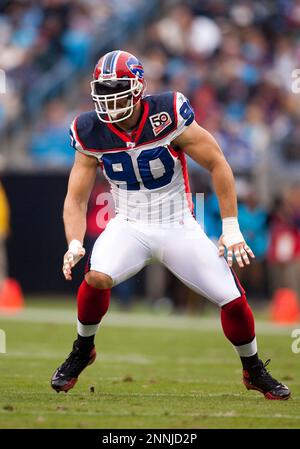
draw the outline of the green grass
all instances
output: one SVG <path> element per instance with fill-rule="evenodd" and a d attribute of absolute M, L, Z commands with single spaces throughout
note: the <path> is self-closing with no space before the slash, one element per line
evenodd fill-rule
<path fill-rule="evenodd" d="M 50 389 L 49 380 L 55 368 L 63 361 L 70 350 L 76 332 L 74 304 L 65 308 L 55 302 L 42 305 L 38 302 L 32 302 L 23 314 L 12 317 L 0 317 L 0 326 L 7 334 L 7 354 L 0 354 L 0 428 L 263 428 L 300 428 L 300 354 L 293 354 L 291 350 L 291 328 L 276 327 L 264 322 L 257 324 L 261 358 L 272 358 L 271 370 L 274 376 L 287 383 L 294 393 L 290 401 L 267 401 L 260 393 L 247 391 L 241 383 L 241 370 L 239 360 L 228 341 L 223 337 L 218 318 L 162 316 L 148 312 L 120 313 L 114 310 L 107 316 L 97 337 L 98 360 L 82 374 L 75 388 L 67 394 L 63 393 L 58 394 Z M 94 394 L 89 390 L 94 385 Z"/>

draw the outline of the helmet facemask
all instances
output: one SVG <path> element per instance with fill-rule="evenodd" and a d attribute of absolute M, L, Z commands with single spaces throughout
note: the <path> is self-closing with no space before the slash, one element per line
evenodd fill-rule
<path fill-rule="evenodd" d="M 118 78 L 114 78 L 93 80 L 90 84 L 91 86 L 91 90 L 92 98 L 95 104 L 95 109 L 99 119 L 105 123 L 116 123 L 125 120 L 131 116 L 135 106 L 138 102 L 141 96 L 144 87 L 137 77 L 133 78 L 126 77 L 122 78 Z M 122 104 L 120 107 L 120 100 Z M 121 117 L 118 116 L 122 113 Z"/>

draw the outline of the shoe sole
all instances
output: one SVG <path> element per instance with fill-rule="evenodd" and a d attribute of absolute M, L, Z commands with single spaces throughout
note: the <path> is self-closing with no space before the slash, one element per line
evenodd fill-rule
<path fill-rule="evenodd" d="M 51 382 L 51 386 L 57 393 L 61 392 L 65 392 L 66 393 L 71 389 L 74 387 L 78 380 L 78 376 L 77 378 L 73 378 L 66 384 L 60 387 L 55 387 Z M 87 365 L 84 369 L 90 365 L 95 361 L 96 357 L 96 353 L 95 353 Z"/>
<path fill-rule="evenodd" d="M 254 390 L 259 392 L 263 394 L 266 399 L 271 400 L 287 400 L 291 397 L 290 392 L 287 396 L 283 397 L 273 395 L 271 392 L 264 393 L 262 390 L 250 384 L 244 379 L 243 378 L 243 382 L 247 390 Z"/>

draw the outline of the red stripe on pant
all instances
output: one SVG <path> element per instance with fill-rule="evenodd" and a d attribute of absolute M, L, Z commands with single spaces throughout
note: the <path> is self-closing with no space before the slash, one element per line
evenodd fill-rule
<path fill-rule="evenodd" d="M 238 278 L 238 277 L 233 269 L 234 268 L 230 268 L 235 282 L 238 289 L 241 295 L 244 295 L 245 294 L 245 290 L 241 284 Z"/>
<path fill-rule="evenodd" d="M 99 323 L 108 310 L 110 302 L 110 289 L 98 289 L 89 285 L 84 279 L 78 290 L 77 297 L 77 301 L 78 317 L 79 321 L 83 324 L 95 324 Z"/>

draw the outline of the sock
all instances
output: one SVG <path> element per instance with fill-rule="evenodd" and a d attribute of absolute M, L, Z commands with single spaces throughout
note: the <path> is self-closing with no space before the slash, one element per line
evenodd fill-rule
<path fill-rule="evenodd" d="M 221 312 L 221 321 L 224 333 L 228 339 L 233 345 L 241 360 L 244 369 L 251 369 L 252 366 L 258 363 L 257 344 L 255 334 L 254 318 L 250 307 L 247 302 L 245 294 L 222 307 Z"/>
<path fill-rule="evenodd" d="M 88 337 L 84 337 L 78 334 L 77 335 L 77 345 L 81 350 L 85 352 L 89 351 L 94 347 L 94 343 L 95 335 L 90 336 Z"/>
<path fill-rule="evenodd" d="M 77 343 L 80 348 L 84 350 L 90 350 L 94 345 L 94 338 L 100 323 L 103 317 L 106 313 L 108 309 L 110 301 L 110 289 L 98 289 L 90 286 L 84 279 L 78 290 L 77 297 L 77 307 L 78 311 L 77 330 L 78 334 L 77 339 Z"/>
<path fill-rule="evenodd" d="M 252 356 L 246 357 L 241 357 L 240 356 L 243 367 L 244 370 L 249 371 L 249 370 L 251 371 L 255 365 L 258 365 L 259 361 L 258 355 L 257 353 Z"/>

